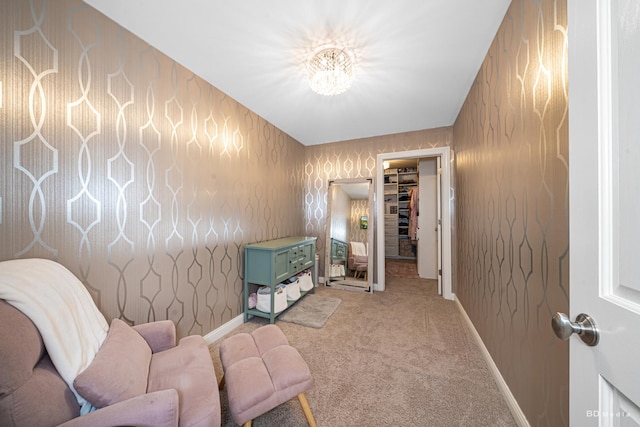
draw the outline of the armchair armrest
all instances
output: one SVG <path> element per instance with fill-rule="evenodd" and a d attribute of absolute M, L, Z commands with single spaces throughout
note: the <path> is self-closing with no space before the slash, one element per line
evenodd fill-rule
<path fill-rule="evenodd" d="M 134 329 L 146 340 L 152 351 L 153 354 L 176 346 L 176 331 L 175 324 L 169 320 L 163 320 L 133 326 Z"/>
<path fill-rule="evenodd" d="M 354 255 L 353 258 L 354 258 L 354 262 L 358 264 L 367 264 L 368 262 L 368 256 L 364 255 Z"/>
<path fill-rule="evenodd" d="M 368 263 L 368 256 L 354 255 L 350 255 L 348 258 L 348 262 L 347 262 L 349 270 L 350 269 L 356 269 L 356 267 L 369 264 Z"/>
<path fill-rule="evenodd" d="M 178 393 L 174 388 L 150 393 L 135 397 L 97 410 L 73 419 L 58 427 L 107 427 L 114 426 L 165 427 L 177 427 L 179 418 L 179 406 Z"/>

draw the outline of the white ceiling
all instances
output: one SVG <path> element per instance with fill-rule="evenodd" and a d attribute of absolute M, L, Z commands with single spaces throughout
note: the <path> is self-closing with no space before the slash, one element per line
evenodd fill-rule
<path fill-rule="evenodd" d="M 84 0 L 89 4 L 293 137 L 304 145 L 310 145 L 433 128 L 452 125 L 509 5 L 511 0 L 404 0 L 382 1 L 358 0 Z M 326 42 L 334 42 L 352 49 L 356 59 L 354 83 L 348 92 L 334 97 L 320 96 L 311 91 L 305 79 L 304 60 L 315 47 Z"/>

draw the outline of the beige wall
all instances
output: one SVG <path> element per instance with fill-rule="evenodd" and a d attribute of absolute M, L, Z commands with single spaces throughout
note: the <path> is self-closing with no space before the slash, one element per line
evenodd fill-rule
<path fill-rule="evenodd" d="M 0 81 L 3 87 L 0 114 L 0 259 L 41 257 L 59 260 L 82 280 L 107 318 L 117 317 L 132 323 L 168 318 L 176 322 L 179 334 L 205 334 L 242 313 L 242 251 L 245 243 L 303 233 L 304 191 L 304 147 L 299 143 L 153 48 L 78 0 L 58 0 L 54 2 L 10 0 L 0 3 Z"/>
<path fill-rule="evenodd" d="M 457 176 L 456 191 L 457 221 L 457 295 L 471 319 L 531 425 L 568 426 L 568 344 L 554 337 L 550 325 L 552 313 L 568 310 L 569 278 L 567 80 L 567 27 L 566 0 L 514 0 L 497 34 L 454 126 Z"/>
<path fill-rule="evenodd" d="M 305 177 L 305 206 L 304 229 L 307 235 L 318 236 L 318 251 L 320 255 L 319 275 L 324 276 L 325 243 L 327 224 L 326 224 L 328 181 L 336 179 L 359 178 L 372 178 L 375 186 L 376 174 L 376 157 L 378 153 L 398 152 L 447 146 L 451 146 L 452 136 L 452 127 L 434 129 L 360 139 L 306 147 L 304 171 Z M 374 226 L 373 215 L 369 220 L 369 228 Z M 378 277 L 373 277 L 374 283 Z"/>

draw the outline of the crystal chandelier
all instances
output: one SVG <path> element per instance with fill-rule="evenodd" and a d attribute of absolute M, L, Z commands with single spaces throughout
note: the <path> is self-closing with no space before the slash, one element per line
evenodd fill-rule
<path fill-rule="evenodd" d="M 308 59 L 307 66 L 309 84 L 312 90 L 318 94 L 331 96 L 345 92 L 351 86 L 353 73 L 353 57 L 349 52 L 334 46 L 322 46 L 314 51 Z"/>

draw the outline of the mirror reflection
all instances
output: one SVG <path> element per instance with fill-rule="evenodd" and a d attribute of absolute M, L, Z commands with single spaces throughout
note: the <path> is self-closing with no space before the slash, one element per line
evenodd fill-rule
<path fill-rule="evenodd" d="M 369 227 L 369 219 L 373 211 L 373 187 L 371 179 L 344 179 L 329 181 L 328 202 L 328 227 L 326 248 L 325 273 L 325 286 L 364 292 L 372 292 L 372 279 L 371 274 L 373 263 L 372 249 L 373 245 L 373 227 Z"/>

